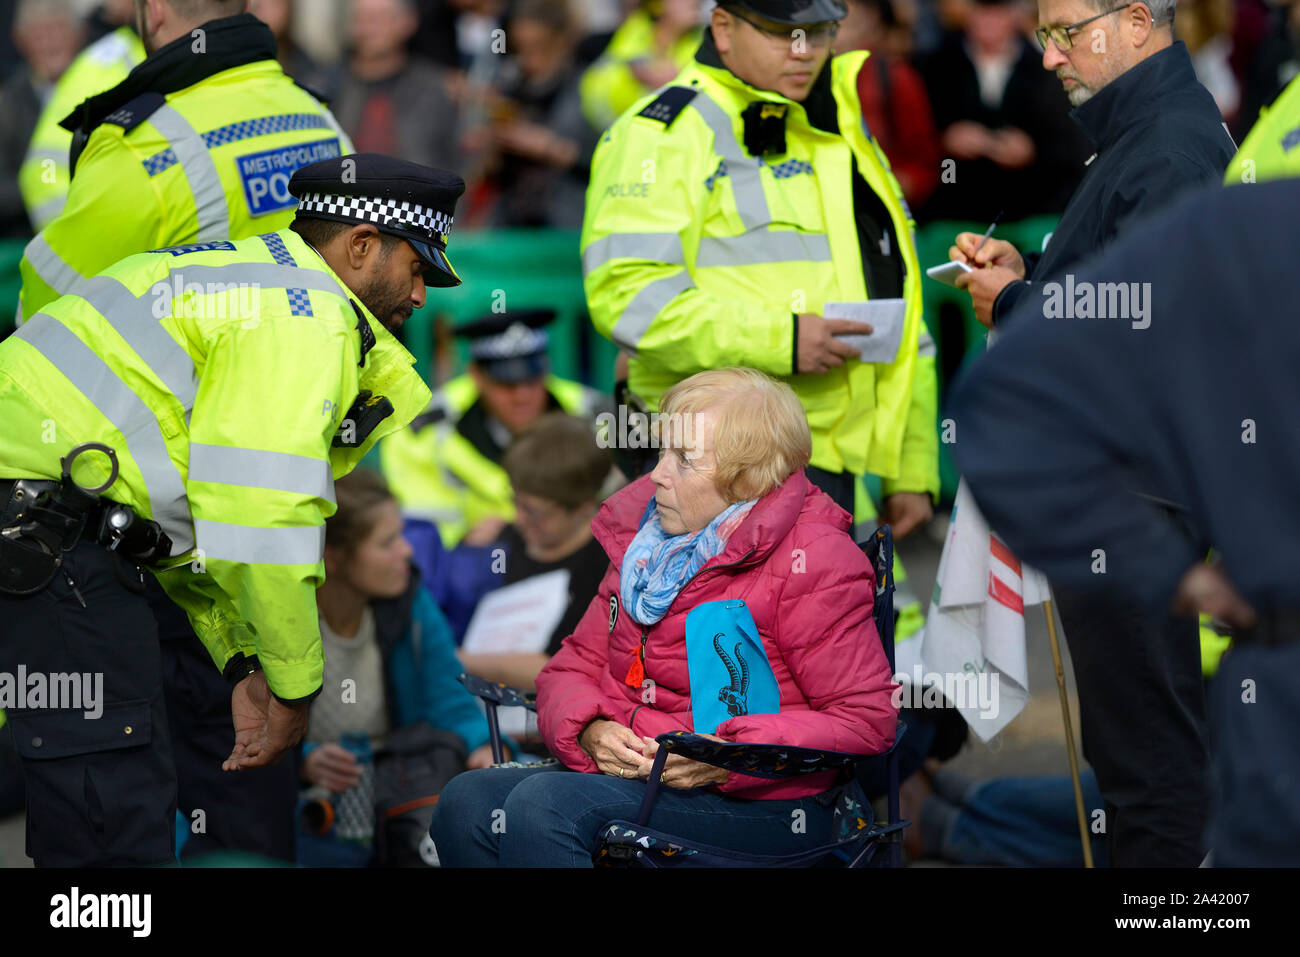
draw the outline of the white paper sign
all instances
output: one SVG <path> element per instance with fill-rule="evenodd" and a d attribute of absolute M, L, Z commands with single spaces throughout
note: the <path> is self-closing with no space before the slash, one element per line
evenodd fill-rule
<path fill-rule="evenodd" d="M 501 588 L 489 593 L 479 601 L 468 627 L 462 646 L 466 653 L 478 654 L 533 653 L 545 650 L 568 605 L 570 572 L 566 569 L 558 569 Z"/>
<path fill-rule="evenodd" d="M 907 647 L 910 673 L 903 669 L 904 657 L 899 654 L 896 678 L 915 684 L 933 683 L 965 694 L 965 701 L 951 701 L 971 728 L 984 742 L 991 739 L 1022 711 L 1029 697 L 1024 609 L 1051 598 L 1045 576 L 1018 561 L 988 527 L 963 479 L 959 484 L 948 533 L 940 561 L 933 597 L 923 632 L 898 646 Z"/>
<path fill-rule="evenodd" d="M 840 341 L 860 351 L 861 362 L 889 364 L 895 360 L 901 343 L 906 312 L 906 301 L 900 298 L 856 302 L 825 303 L 822 314 L 824 319 L 846 319 L 870 323 L 873 328 L 873 333 L 836 336 Z"/>

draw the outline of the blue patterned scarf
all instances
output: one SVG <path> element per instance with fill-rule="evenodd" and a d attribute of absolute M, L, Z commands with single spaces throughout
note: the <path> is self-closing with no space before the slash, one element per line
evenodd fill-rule
<path fill-rule="evenodd" d="M 737 502 L 725 509 L 701 531 L 670 536 L 663 530 L 653 497 L 622 562 L 620 580 L 621 600 L 624 610 L 641 625 L 653 625 L 661 620 L 680 591 L 710 559 L 721 553 L 731 535 L 758 499 Z"/>

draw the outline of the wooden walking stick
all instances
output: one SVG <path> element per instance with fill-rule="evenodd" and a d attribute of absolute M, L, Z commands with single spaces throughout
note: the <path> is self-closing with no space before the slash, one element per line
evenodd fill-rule
<path fill-rule="evenodd" d="M 1073 785 L 1084 862 L 1086 868 L 1093 868 L 1094 864 L 1081 786 L 1080 775 L 1076 753 L 1061 654 L 1051 598 L 1043 602 L 1062 712 L 1069 762 Z"/>

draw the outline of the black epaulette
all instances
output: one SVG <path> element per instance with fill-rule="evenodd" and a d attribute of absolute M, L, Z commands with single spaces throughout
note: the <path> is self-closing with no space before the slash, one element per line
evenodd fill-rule
<path fill-rule="evenodd" d="M 100 123 L 110 123 L 121 127 L 124 134 L 128 133 L 139 125 L 166 103 L 164 94 L 152 91 L 147 91 L 126 102 L 104 118 Z M 75 174 L 76 165 L 95 127 L 88 129 L 83 125 L 74 130 L 69 154 L 70 164 L 70 175 Z"/>
<path fill-rule="evenodd" d="M 161 93 L 150 90 L 132 99 L 106 116 L 102 122 L 120 126 L 124 133 L 132 130 L 165 104 L 167 98 Z"/>
<path fill-rule="evenodd" d="M 447 413 L 444 408 L 438 407 L 429 410 L 421 414 L 412 420 L 410 428 L 417 433 L 426 427 L 437 424 L 447 418 Z"/>
<path fill-rule="evenodd" d="M 290 78 L 294 85 L 306 92 L 323 105 L 328 105 L 329 100 L 323 92 L 313 87 L 307 85 L 295 79 Z"/>
<path fill-rule="evenodd" d="M 672 86 L 667 89 L 640 111 L 637 115 L 664 123 L 665 128 L 670 127 L 677 117 L 699 92 L 696 88 L 681 86 Z"/>
<path fill-rule="evenodd" d="M 367 353 L 376 343 L 376 337 L 359 305 L 355 301 L 350 299 L 351 304 L 358 319 L 357 328 L 360 335 L 361 347 L 361 357 L 358 365 L 364 367 Z"/>

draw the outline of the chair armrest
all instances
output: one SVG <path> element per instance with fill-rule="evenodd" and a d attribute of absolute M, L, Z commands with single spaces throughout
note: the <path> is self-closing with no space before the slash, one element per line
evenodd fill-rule
<path fill-rule="evenodd" d="M 656 740 L 662 749 L 707 764 L 735 772 L 768 779 L 780 779 L 831 770 L 851 769 L 858 763 L 873 756 L 781 745 L 758 744 L 743 742 L 719 742 L 690 732 L 678 731 L 659 735 Z"/>
<path fill-rule="evenodd" d="M 496 682 L 490 682 L 476 676 L 462 673 L 457 678 L 470 693 L 483 700 L 493 702 L 501 706 L 512 706 L 523 707 L 535 712 L 537 695 L 535 692 L 512 687 Z"/>

